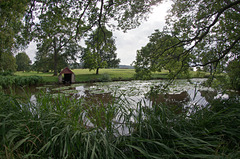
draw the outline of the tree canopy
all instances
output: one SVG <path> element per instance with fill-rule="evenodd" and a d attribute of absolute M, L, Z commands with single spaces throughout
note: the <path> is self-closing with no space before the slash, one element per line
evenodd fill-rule
<path fill-rule="evenodd" d="M 10 53 L 6 52 L 2 52 L 1 55 L 1 60 L 2 58 L 1 65 L 1 69 L 0 67 L 1 71 L 0 69 L 1 72 L 7 71 L 11 72 L 15 72 L 17 67 L 16 62 L 16 58 Z"/>
<path fill-rule="evenodd" d="M 29 57 L 25 52 L 20 52 L 22 53 L 18 53 L 16 56 L 17 71 L 30 71 L 30 69 L 31 61 Z"/>
<path fill-rule="evenodd" d="M 230 84 L 233 89 L 240 91 L 240 57 L 239 57 L 229 62 L 229 63 L 226 70 L 227 70 L 227 73 L 230 79 Z"/>
<path fill-rule="evenodd" d="M 23 41 L 24 35 L 25 33 L 23 27 L 24 29 L 23 21 L 24 15 L 29 3 L 29 1 L 25 0 L 9 0 L 5 1 L 1 1 L 0 4 L 0 34 L 0 71 L 5 70 L 15 70 L 15 68 L 14 63 L 11 67 L 6 65 L 6 60 L 9 61 L 14 61 L 13 53 L 18 49 L 24 47 L 27 43 L 24 39 Z M 8 58 L 10 59 L 5 59 Z"/>
<path fill-rule="evenodd" d="M 121 29 L 125 31 L 136 27 L 141 24 L 139 23 L 147 17 L 147 13 L 149 13 L 152 6 L 162 1 L 161 0 L 147 1 L 142 0 L 140 1 L 128 1 L 98 0 L 78 1 L 72 0 L 50 1 L 45 2 L 36 0 L 35 3 L 31 3 L 31 13 L 36 16 L 39 20 L 32 20 L 33 24 L 32 30 L 33 32 L 33 37 L 37 38 L 38 53 L 37 51 L 38 66 L 44 60 L 40 60 L 41 57 L 46 59 L 53 58 L 54 71 L 54 75 L 57 75 L 58 64 L 58 60 L 62 55 L 70 60 L 76 60 L 77 54 L 79 52 L 79 48 L 78 44 L 81 39 L 87 36 L 91 39 L 92 34 L 91 34 L 95 28 L 98 28 L 98 33 L 101 29 L 101 34 L 94 33 L 96 38 L 92 39 L 92 41 L 98 45 L 102 45 L 103 39 L 97 36 L 107 35 L 109 34 L 106 28 L 117 29 Z M 99 48 L 101 58 L 94 55 L 96 52 L 92 53 L 88 51 L 93 51 L 93 47 L 88 44 L 88 48 L 84 52 L 85 65 L 91 63 L 90 59 L 96 58 L 97 63 L 88 65 L 90 69 L 94 68 L 98 69 L 105 66 L 104 61 L 107 61 L 108 67 L 115 66 L 119 63 L 119 59 L 114 61 L 111 59 L 116 58 L 116 54 L 112 53 L 117 49 L 106 45 L 113 45 L 114 41 L 110 40 L 104 47 L 105 51 L 103 51 L 103 48 Z M 113 50 L 107 52 L 106 48 Z M 100 42 L 96 43 L 96 39 Z M 104 58 L 103 62 L 100 61 Z M 32 16 L 28 16 L 28 18 Z"/>
<path fill-rule="evenodd" d="M 96 68 L 96 74 L 100 73 L 99 72 L 99 69 L 102 68 L 106 67 L 113 68 L 118 66 L 121 60 L 117 58 L 115 42 L 115 40 L 113 37 L 112 32 L 109 31 L 104 27 L 100 28 L 97 28 L 89 37 L 85 42 L 87 46 L 84 50 L 82 54 L 82 61 L 84 62 L 84 66 L 85 68 L 89 68 L 91 70 L 95 70 Z"/>
<path fill-rule="evenodd" d="M 176 74 L 186 71 L 187 66 L 194 67 L 204 67 L 204 69 L 209 71 L 213 76 L 215 72 L 222 72 L 226 71 L 227 65 L 230 64 L 228 68 L 234 68 L 236 62 L 239 57 L 240 39 L 240 0 L 215 0 L 211 1 L 197 0 L 187 1 L 189 0 L 173 0 L 172 7 L 166 19 L 166 25 L 162 31 L 168 39 L 166 41 L 162 35 L 156 32 L 150 36 L 150 41 L 147 45 L 137 52 L 137 56 L 135 64 L 137 75 L 148 75 L 153 71 L 159 71 L 164 67 L 166 69 L 172 66 L 176 68 Z M 171 43 L 169 43 L 169 39 L 171 39 Z M 229 62 L 233 60 L 235 62 Z M 228 73 L 230 77 L 231 73 Z"/>
<path fill-rule="evenodd" d="M 36 67 L 38 67 L 38 70 L 43 70 L 49 69 L 54 70 L 54 75 L 57 75 L 58 71 L 62 69 L 58 67 L 60 66 L 66 67 L 68 62 L 72 60 L 75 61 L 79 50 L 79 46 L 74 39 L 74 30 L 72 29 L 76 20 L 70 17 L 70 8 L 66 8 L 69 7 L 57 2 L 53 2 L 48 5 L 38 18 L 39 18 L 39 22 L 34 27 L 34 37 L 37 43 L 37 48 L 38 50 L 36 58 L 37 62 L 36 63 Z M 44 65 L 48 65 L 49 67 L 44 69 Z M 41 69 L 41 65 L 43 68 Z"/>
<path fill-rule="evenodd" d="M 188 69 L 189 65 L 188 63 L 182 64 L 182 62 L 185 58 L 186 61 L 190 59 L 188 57 L 180 56 L 184 51 L 184 48 L 182 47 L 167 49 L 179 41 L 178 39 L 174 37 L 170 34 L 166 32 L 160 32 L 159 30 L 155 30 L 155 32 L 150 36 L 149 37 L 149 43 L 140 50 L 137 51 L 136 61 L 134 61 L 134 66 L 136 70 L 137 75 L 136 73 L 137 78 L 146 79 L 150 78 L 151 72 L 157 72 L 155 71 L 161 72 L 162 69 L 168 70 L 170 72 L 169 76 L 174 75 L 179 71 L 184 68 L 186 71 Z"/>
<path fill-rule="evenodd" d="M 47 1 L 37 0 L 9 0 L 9 1 L 0 1 L 1 9 L 1 30 L 0 34 L 1 42 L 1 46 L 0 63 L 1 61 L 2 52 L 7 50 L 12 53 L 13 45 L 16 45 L 18 40 L 22 42 L 22 46 L 26 46 L 32 39 L 37 39 L 38 45 L 38 53 L 42 52 L 43 50 L 52 52 L 56 55 L 64 54 L 68 51 L 74 48 L 81 39 L 85 37 L 95 29 L 104 27 L 114 29 L 119 29 L 125 31 L 135 28 L 140 25 L 141 22 L 146 19 L 148 14 L 153 6 L 161 2 L 163 0 L 157 0 L 149 1 L 143 0 L 135 1 L 103 0 L 89 0 L 83 1 L 77 0 L 62 0 L 58 1 L 52 0 Z M 54 69 L 56 75 L 57 61 L 56 63 L 57 56 L 52 56 L 55 60 L 54 64 L 56 65 Z M 25 41 L 21 39 L 25 37 Z"/>
<path fill-rule="evenodd" d="M 186 56 L 186 55 L 194 57 L 191 61 L 191 66 L 203 66 L 212 65 L 213 70 L 217 70 L 218 65 L 226 65 L 228 61 L 235 58 L 239 56 L 240 38 L 240 26 L 240 0 L 215 0 L 211 1 L 197 0 L 190 1 L 186 0 L 174 0 L 170 13 L 167 18 L 167 22 L 168 26 L 165 28 L 170 31 L 171 31 L 174 36 L 180 40 L 169 48 L 170 49 L 182 46 L 186 49 L 182 54 L 182 56 Z"/>
<path fill-rule="evenodd" d="M 28 8 L 27 13 L 25 18 L 27 23 L 33 26 L 38 23 L 37 17 L 38 19 L 42 14 L 46 14 L 47 12 L 52 11 L 56 14 L 61 12 L 65 13 L 64 17 L 60 16 L 57 18 L 69 19 L 73 20 L 71 24 L 72 31 L 75 35 L 76 40 L 81 38 L 94 28 L 99 27 L 108 27 L 114 29 L 119 29 L 125 31 L 135 28 L 140 25 L 141 22 L 146 19 L 148 15 L 151 11 L 152 6 L 159 4 L 163 0 L 154 0 L 150 1 L 146 0 L 141 0 L 137 1 L 133 0 L 99 0 L 88 0 L 84 1 L 76 0 L 62 0 L 58 1 L 52 0 L 47 1 L 37 0 L 32 0 Z"/>

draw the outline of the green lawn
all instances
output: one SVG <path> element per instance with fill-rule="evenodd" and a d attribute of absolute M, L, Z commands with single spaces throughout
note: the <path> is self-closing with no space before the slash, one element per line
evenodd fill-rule
<path fill-rule="evenodd" d="M 53 76 L 53 72 L 45 73 L 39 72 L 39 73 L 35 71 L 25 72 L 19 71 L 15 73 L 15 75 L 22 76 L 39 76 L 43 77 L 43 80 L 48 83 L 53 83 L 58 82 L 58 78 L 57 76 Z"/>
<path fill-rule="evenodd" d="M 75 73 L 76 77 L 76 82 L 89 82 L 102 81 L 106 76 L 112 80 L 116 81 L 117 80 L 132 80 L 134 79 L 135 71 L 134 69 L 100 69 L 99 71 L 99 75 L 94 74 L 97 72 L 93 71 L 89 71 L 89 69 L 73 69 L 75 70 L 71 70 Z M 42 76 L 45 82 L 50 83 L 54 83 L 58 82 L 58 78 L 57 76 L 53 76 L 53 72 L 45 73 L 44 73 L 32 71 L 30 72 L 16 72 L 15 75 L 22 76 Z M 153 73 L 152 76 L 153 79 L 163 79 L 167 78 L 168 71 L 164 70 L 165 71 Z M 190 73 L 190 77 L 203 77 L 207 75 L 205 72 L 198 73 L 196 72 L 191 71 Z"/>
<path fill-rule="evenodd" d="M 99 71 L 99 75 L 94 74 L 97 72 L 93 71 L 89 71 L 89 69 L 73 69 L 75 70 L 71 70 L 75 73 L 76 77 L 76 82 L 87 82 L 92 81 L 92 82 L 101 80 L 102 77 L 107 75 L 113 80 L 130 80 L 134 79 L 135 71 L 134 69 L 100 69 Z M 44 80 L 45 81 L 50 83 L 53 82 L 58 82 L 58 78 L 57 76 L 53 76 L 53 72 L 45 73 L 38 72 L 40 73 L 33 71 L 30 72 L 16 72 L 15 75 L 22 76 L 42 76 Z M 157 73 L 154 74 L 154 78 L 155 78 L 159 77 L 160 79 L 163 75 L 161 74 L 166 74 L 166 72 L 162 72 L 164 73 Z"/>

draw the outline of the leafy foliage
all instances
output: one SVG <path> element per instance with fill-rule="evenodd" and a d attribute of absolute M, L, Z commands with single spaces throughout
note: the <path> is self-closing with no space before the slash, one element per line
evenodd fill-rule
<path fill-rule="evenodd" d="M 5 72 L 0 72 L 0 76 L 13 76 L 15 74 L 11 71 L 3 71 Z"/>
<path fill-rule="evenodd" d="M 149 38 L 149 43 L 144 47 L 142 47 L 142 49 L 137 51 L 137 54 L 136 61 L 134 61 L 134 66 L 136 70 L 136 77 L 138 78 L 145 79 L 149 79 L 151 75 L 151 72 L 160 72 L 164 69 L 169 71 L 170 72 L 169 76 L 173 76 L 174 75 L 181 70 L 188 70 L 189 65 L 188 67 L 189 57 L 187 56 L 181 56 L 181 55 L 184 51 L 183 47 L 181 47 L 169 49 L 171 46 L 179 42 L 178 39 L 165 32 L 160 32 L 159 30 L 155 30 L 155 31 Z M 185 63 L 182 62 L 184 61 Z"/>
<path fill-rule="evenodd" d="M 231 87 L 236 90 L 240 91 L 240 57 L 237 58 L 239 59 L 235 59 L 230 62 L 229 63 L 227 67 L 227 73 L 230 79 L 229 78 L 231 86 Z"/>
<path fill-rule="evenodd" d="M 3 53 L 12 53 L 13 50 L 19 47 L 24 43 L 21 38 L 23 37 L 23 34 L 21 34 L 23 30 L 23 21 L 21 21 L 23 17 L 27 7 L 29 1 L 23 0 L 10 0 L 6 1 L 1 1 L 0 4 L 0 9 L 1 7 L 0 13 L 1 17 L 0 24 L 1 28 L 0 29 L 0 42 L 1 40 L 0 48 L 0 52 Z M 0 62 L 1 60 L 1 55 L 0 57 Z"/>
<path fill-rule="evenodd" d="M 73 39 L 73 32 L 72 28 L 74 27 L 73 24 L 76 23 L 76 19 L 70 18 L 70 10 L 69 6 L 63 5 L 59 6 L 58 2 L 53 2 L 46 6 L 45 10 L 40 13 L 39 18 L 39 23 L 35 25 L 34 35 L 36 39 L 37 43 L 37 48 L 38 50 L 36 58 L 36 64 L 35 66 L 37 70 L 54 70 L 54 75 L 57 75 L 58 71 L 62 69 L 62 66 L 66 67 L 71 60 L 76 61 L 76 56 L 78 52 L 79 47 L 77 43 Z"/>
<path fill-rule="evenodd" d="M 0 72 L 10 71 L 11 72 L 15 72 L 17 67 L 16 63 L 16 59 L 15 58 L 12 54 L 12 53 L 7 52 L 6 54 L 6 52 L 2 52 L 0 56 L 1 56 L 0 67 Z"/>
<path fill-rule="evenodd" d="M 20 53 L 19 52 L 16 56 L 17 71 L 30 71 L 30 67 L 31 61 L 27 54 L 24 52 Z"/>
<path fill-rule="evenodd" d="M 99 28 L 94 31 L 86 41 L 87 48 L 85 48 L 83 52 L 82 59 L 84 63 L 84 68 L 90 68 L 88 69 L 93 70 L 97 69 L 96 74 L 98 74 L 99 67 L 100 68 L 105 68 L 103 67 L 113 68 L 118 66 L 120 62 L 120 59 L 117 59 L 117 55 L 115 52 L 116 50 L 115 41 L 113 38 L 112 32 L 108 31 L 107 29 L 103 27 L 104 28 Z"/>
<path fill-rule="evenodd" d="M 224 70 L 224 67 L 229 59 L 239 57 L 239 42 L 240 38 L 239 33 L 239 20 L 240 14 L 239 10 L 240 2 L 239 0 L 231 1 L 222 0 L 218 1 L 216 0 L 212 1 L 196 0 L 191 1 L 183 0 L 176 0 L 173 5 L 169 15 L 167 19 L 168 27 L 167 29 L 172 32 L 172 34 L 178 38 L 179 42 L 172 46 L 175 47 L 184 46 L 186 50 L 180 55 L 184 57 L 188 55 L 196 57 L 191 61 L 191 66 L 200 66 L 209 67 L 207 68 L 211 73 L 211 74 L 217 70 L 221 72 Z"/>
<path fill-rule="evenodd" d="M 120 29 L 124 31 L 135 28 L 140 25 L 141 22 L 146 19 L 148 14 L 153 6 L 161 2 L 163 0 L 145 1 L 115 1 L 111 0 L 107 1 L 101 0 L 88 0 L 84 1 L 68 0 L 55 1 L 55 0 L 46 1 L 36 0 L 22 0 L 18 1 L 14 0 L 0 2 L 1 8 L 1 16 L 2 18 L 0 22 L 2 27 L 1 30 L 1 43 L 0 66 L 2 69 L 2 52 L 6 52 L 11 53 L 14 45 L 24 46 L 33 39 L 37 42 L 37 47 L 38 51 L 36 59 L 37 59 L 36 67 L 38 67 L 38 70 L 43 70 L 42 66 L 44 62 L 48 62 L 47 66 L 52 66 L 56 76 L 57 72 L 60 67 L 59 65 L 64 64 L 75 63 L 79 50 L 78 41 L 87 36 L 89 32 L 96 28 L 103 28 Z M 117 64 L 116 62 L 112 64 L 108 63 L 108 67 L 112 67 Z M 113 57 L 107 54 L 105 58 L 111 58 Z M 24 36 L 25 40 L 21 40 Z M 52 69 L 52 68 L 47 68 L 47 70 Z"/>
<path fill-rule="evenodd" d="M 12 86 L 23 86 L 28 85 L 26 86 L 41 84 L 43 82 L 43 78 L 39 76 L 25 76 L 27 77 L 21 76 L 0 76 L 0 86 L 2 86 L 2 88 L 10 88 Z"/>

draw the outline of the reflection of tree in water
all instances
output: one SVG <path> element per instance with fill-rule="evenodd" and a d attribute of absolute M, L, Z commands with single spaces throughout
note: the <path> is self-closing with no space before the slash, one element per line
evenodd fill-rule
<path fill-rule="evenodd" d="M 84 98 L 86 102 L 87 103 L 91 105 L 108 105 L 110 103 L 114 102 L 114 99 L 112 95 L 110 94 L 112 93 L 97 93 L 99 94 L 90 93 L 90 92 L 86 90 L 85 92 L 85 96 Z"/>
<path fill-rule="evenodd" d="M 99 126 L 103 128 L 108 127 L 112 124 L 112 119 L 115 117 L 116 109 L 114 106 L 114 99 L 111 93 L 107 93 L 95 94 L 88 92 L 90 91 L 85 91 L 86 96 L 84 98 L 83 96 L 84 102 L 84 107 L 86 111 L 86 114 L 89 119 L 95 126 Z"/>
<path fill-rule="evenodd" d="M 210 103 L 214 98 L 214 97 L 218 95 L 217 91 L 211 91 L 205 90 L 201 90 L 200 92 L 202 97 L 204 97 L 207 102 Z"/>
<path fill-rule="evenodd" d="M 188 102 L 190 101 L 190 97 L 188 93 L 185 91 L 178 94 L 159 94 L 155 95 L 152 97 L 150 97 L 150 99 L 153 103 L 153 105 L 158 104 L 164 104 L 170 107 L 174 112 L 178 113 L 182 113 L 184 108 L 184 105 Z"/>

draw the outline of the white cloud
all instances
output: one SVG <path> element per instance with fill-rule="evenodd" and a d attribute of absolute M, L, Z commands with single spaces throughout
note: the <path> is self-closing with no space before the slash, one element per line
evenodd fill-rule
<path fill-rule="evenodd" d="M 32 64 L 35 60 L 36 53 L 37 49 L 36 51 L 37 47 L 35 42 L 31 42 L 28 47 L 25 51 L 28 55 L 30 59 L 32 62 Z"/>

